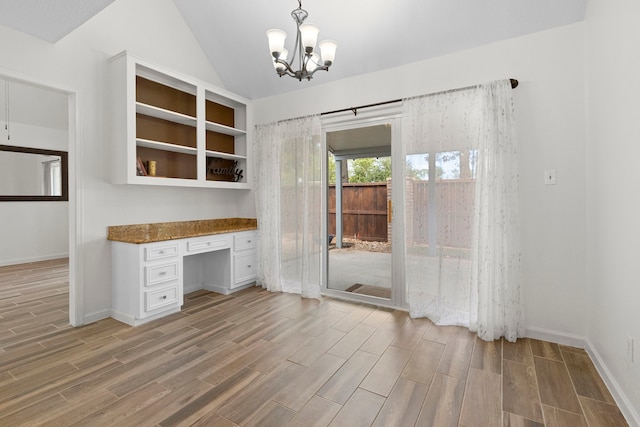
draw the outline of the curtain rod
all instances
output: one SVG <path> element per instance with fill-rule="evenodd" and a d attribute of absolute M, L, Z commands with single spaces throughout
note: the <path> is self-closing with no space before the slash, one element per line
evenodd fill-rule
<path fill-rule="evenodd" d="M 402 98 L 393 100 L 364 105 L 356 107 L 347 108 L 320 113 L 321 116 L 338 113 L 349 111 L 353 112 L 355 117 L 357 114 L 357 110 L 360 109 L 373 107 L 385 105 L 395 103 L 402 102 Z M 510 80 L 512 89 L 515 89 L 519 84 L 518 80 L 511 78 Z M 476 86 L 468 86 L 463 88 L 453 89 L 454 90 L 462 90 L 474 87 Z M 447 92 L 451 91 L 449 90 L 445 91 L 431 93 L 430 95 Z"/>

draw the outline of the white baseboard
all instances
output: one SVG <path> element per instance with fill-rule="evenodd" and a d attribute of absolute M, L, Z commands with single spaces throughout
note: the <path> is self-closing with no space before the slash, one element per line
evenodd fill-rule
<path fill-rule="evenodd" d="M 142 319 L 139 319 L 134 316 L 129 315 L 116 310 L 110 310 L 110 317 L 116 320 L 131 326 L 139 326 L 154 320 L 156 320 L 174 313 L 180 312 L 180 307 L 171 307 L 171 308 L 151 316 L 146 317 Z"/>
<path fill-rule="evenodd" d="M 531 327 L 526 329 L 525 333 L 526 337 L 547 341 L 563 345 L 584 349 L 586 345 L 586 338 L 583 336 L 539 328 Z"/>
<path fill-rule="evenodd" d="M 35 257 L 23 258 L 8 260 L 0 260 L 0 266 L 5 266 L 22 264 L 34 262 L 45 261 L 63 258 L 68 258 L 70 253 L 66 253 L 45 255 Z"/>
<path fill-rule="evenodd" d="M 246 284 L 231 289 L 225 286 L 218 285 L 209 283 L 204 285 L 204 289 L 221 294 L 226 295 L 242 290 L 255 285 L 255 280 Z"/>
<path fill-rule="evenodd" d="M 525 333 L 526 337 L 584 349 L 590 357 L 596 368 L 606 385 L 621 411 L 630 426 L 640 427 L 640 416 L 627 397 L 613 376 L 594 346 L 588 338 L 577 335 L 533 327 L 534 328 L 527 328 Z"/>
<path fill-rule="evenodd" d="M 604 362 L 602 358 L 591 341 L 587 339 L 585 349 L 594 363 L 595 366 L 608 388 L 630 426 L 640 427 L 640 415 L 630 402 L 628 398 L 619 385 Z"/>
<path fill-rule="evenodd" d="M 83 325 L 85 325 L 96 322 L 100 320 L 108 318 L 111 314 L 111 310 L 109 309 L 105 309 L 107 310 L 102 310 L 97 312 L 86 314 L 84 315 L 83 320 Z"/>

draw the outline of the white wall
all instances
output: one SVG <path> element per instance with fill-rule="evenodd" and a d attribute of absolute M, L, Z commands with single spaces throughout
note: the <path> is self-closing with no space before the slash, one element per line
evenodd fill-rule
<path fill-rule="evenodd" d="M 637 18 L 640 14 L 640 3 L 634 0 L 589 0 L 587 12 L 587 86 L 588 160 L 587 164 L 588 214 L 587 266 L 588 290 L 588 334 L 593 346 L 635 409 L 635 421 L 640 420 L 640 268 L 638 244 L 640 240 L 640 179 L 638 175 L 640 155 L 640 105 L 638 98 L 640 91 L 640 56 L 638 52 L 640 33 Z M 635 363 L 631 364 L 627 355 L 627 335 L 635 340 Z"/>
<path fill-rule="evenodd" d="M 586 235 L 585 198 L 584 24 L 580 23 L 426 61 L 323 85 L 289 94 L 256 100 L 254 104 L 256 121 L 262 123 L 299 116 L 461 87 L 501 78 L 517 78 L 521 84 L 514 92 L 519 141 L 521 198 L 523 233 L 524 280 L 526 299 L 526 323 L 531 333 L 542 335 L 548 331 L 571 338 L 583 338 L 586 332 L 585 243 Z M 544 186 L 543 175 L 545 169 L 557 169 L 557 186 Z M 338 57 L 334 67 L 339 67 L 340 61 Z M 322 73 L 313 78 L 322 79 Z"/>
<path fill-rule="evenodd" d="M 0 260 L 0 265 L 9 265 L 42 260 L 60 258 L 68 256 L 69 250 L 69 202 L 50 202 L 0 202 Z M 68 151 L 68 133 L 64 130 L 27 125 L 20 123 L 11 123 L 10 130 L 10 140 L 8 140 L 3 126 L 0 136 L 3 140 L 3 144 L 63 151 Z"/>
<path fill-rule="evenodd" d="M 79 221 L 82 239 L 80 243 L 78 258 L 81 262 L 77 284 L 84 287 L 85 321 L 108 316 L 111 303 L 110 245 L 106 238 L 108 225 L 243 216 L 248 215 L 252 209 L 252 193 L 245 191 L 110 185 L 110 146 L 113 142 L 107 139 L 109 122 L 106 116 L 108 96 L 107 59 L 123 50 L 166 67 L 220 86 L 220 80 L 202 52 L 171 0 L 117 0 L 75 31 L 54 45 L 0 26 L 0 75 L 18 75 L 25 79 L 77 92 L 78 125 L 77 150 L 79 157 Z M 14 244 L 13 240 L 2 244 Z"/>

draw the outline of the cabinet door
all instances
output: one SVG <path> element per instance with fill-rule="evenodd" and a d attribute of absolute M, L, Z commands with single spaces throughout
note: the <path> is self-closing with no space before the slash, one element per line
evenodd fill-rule
<path fill-rule="evenodd" d="M 234 287 L 241 285 L 251 280 L 256 278 L 256 251 L 249 251 L 245 253 L 236 254 L 234 257 Z"/>

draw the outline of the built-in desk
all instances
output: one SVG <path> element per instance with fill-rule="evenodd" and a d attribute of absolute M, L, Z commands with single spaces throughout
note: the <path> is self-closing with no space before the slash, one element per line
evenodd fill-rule
<path fill-rule="evenodd" d="M 183 294 L 203 289 L 225 294 L 231 293 L 252 285 L 256 277 L 256 254 L 257 224 L 255 219 L 239 218 L 222 219 L 149 224 L 140 224 L 108 227 L 108 239 L 112 241 L 112 303 L 111 316 L 120 321 L 135 326 L 179 311 L 183 303 Z"/>

